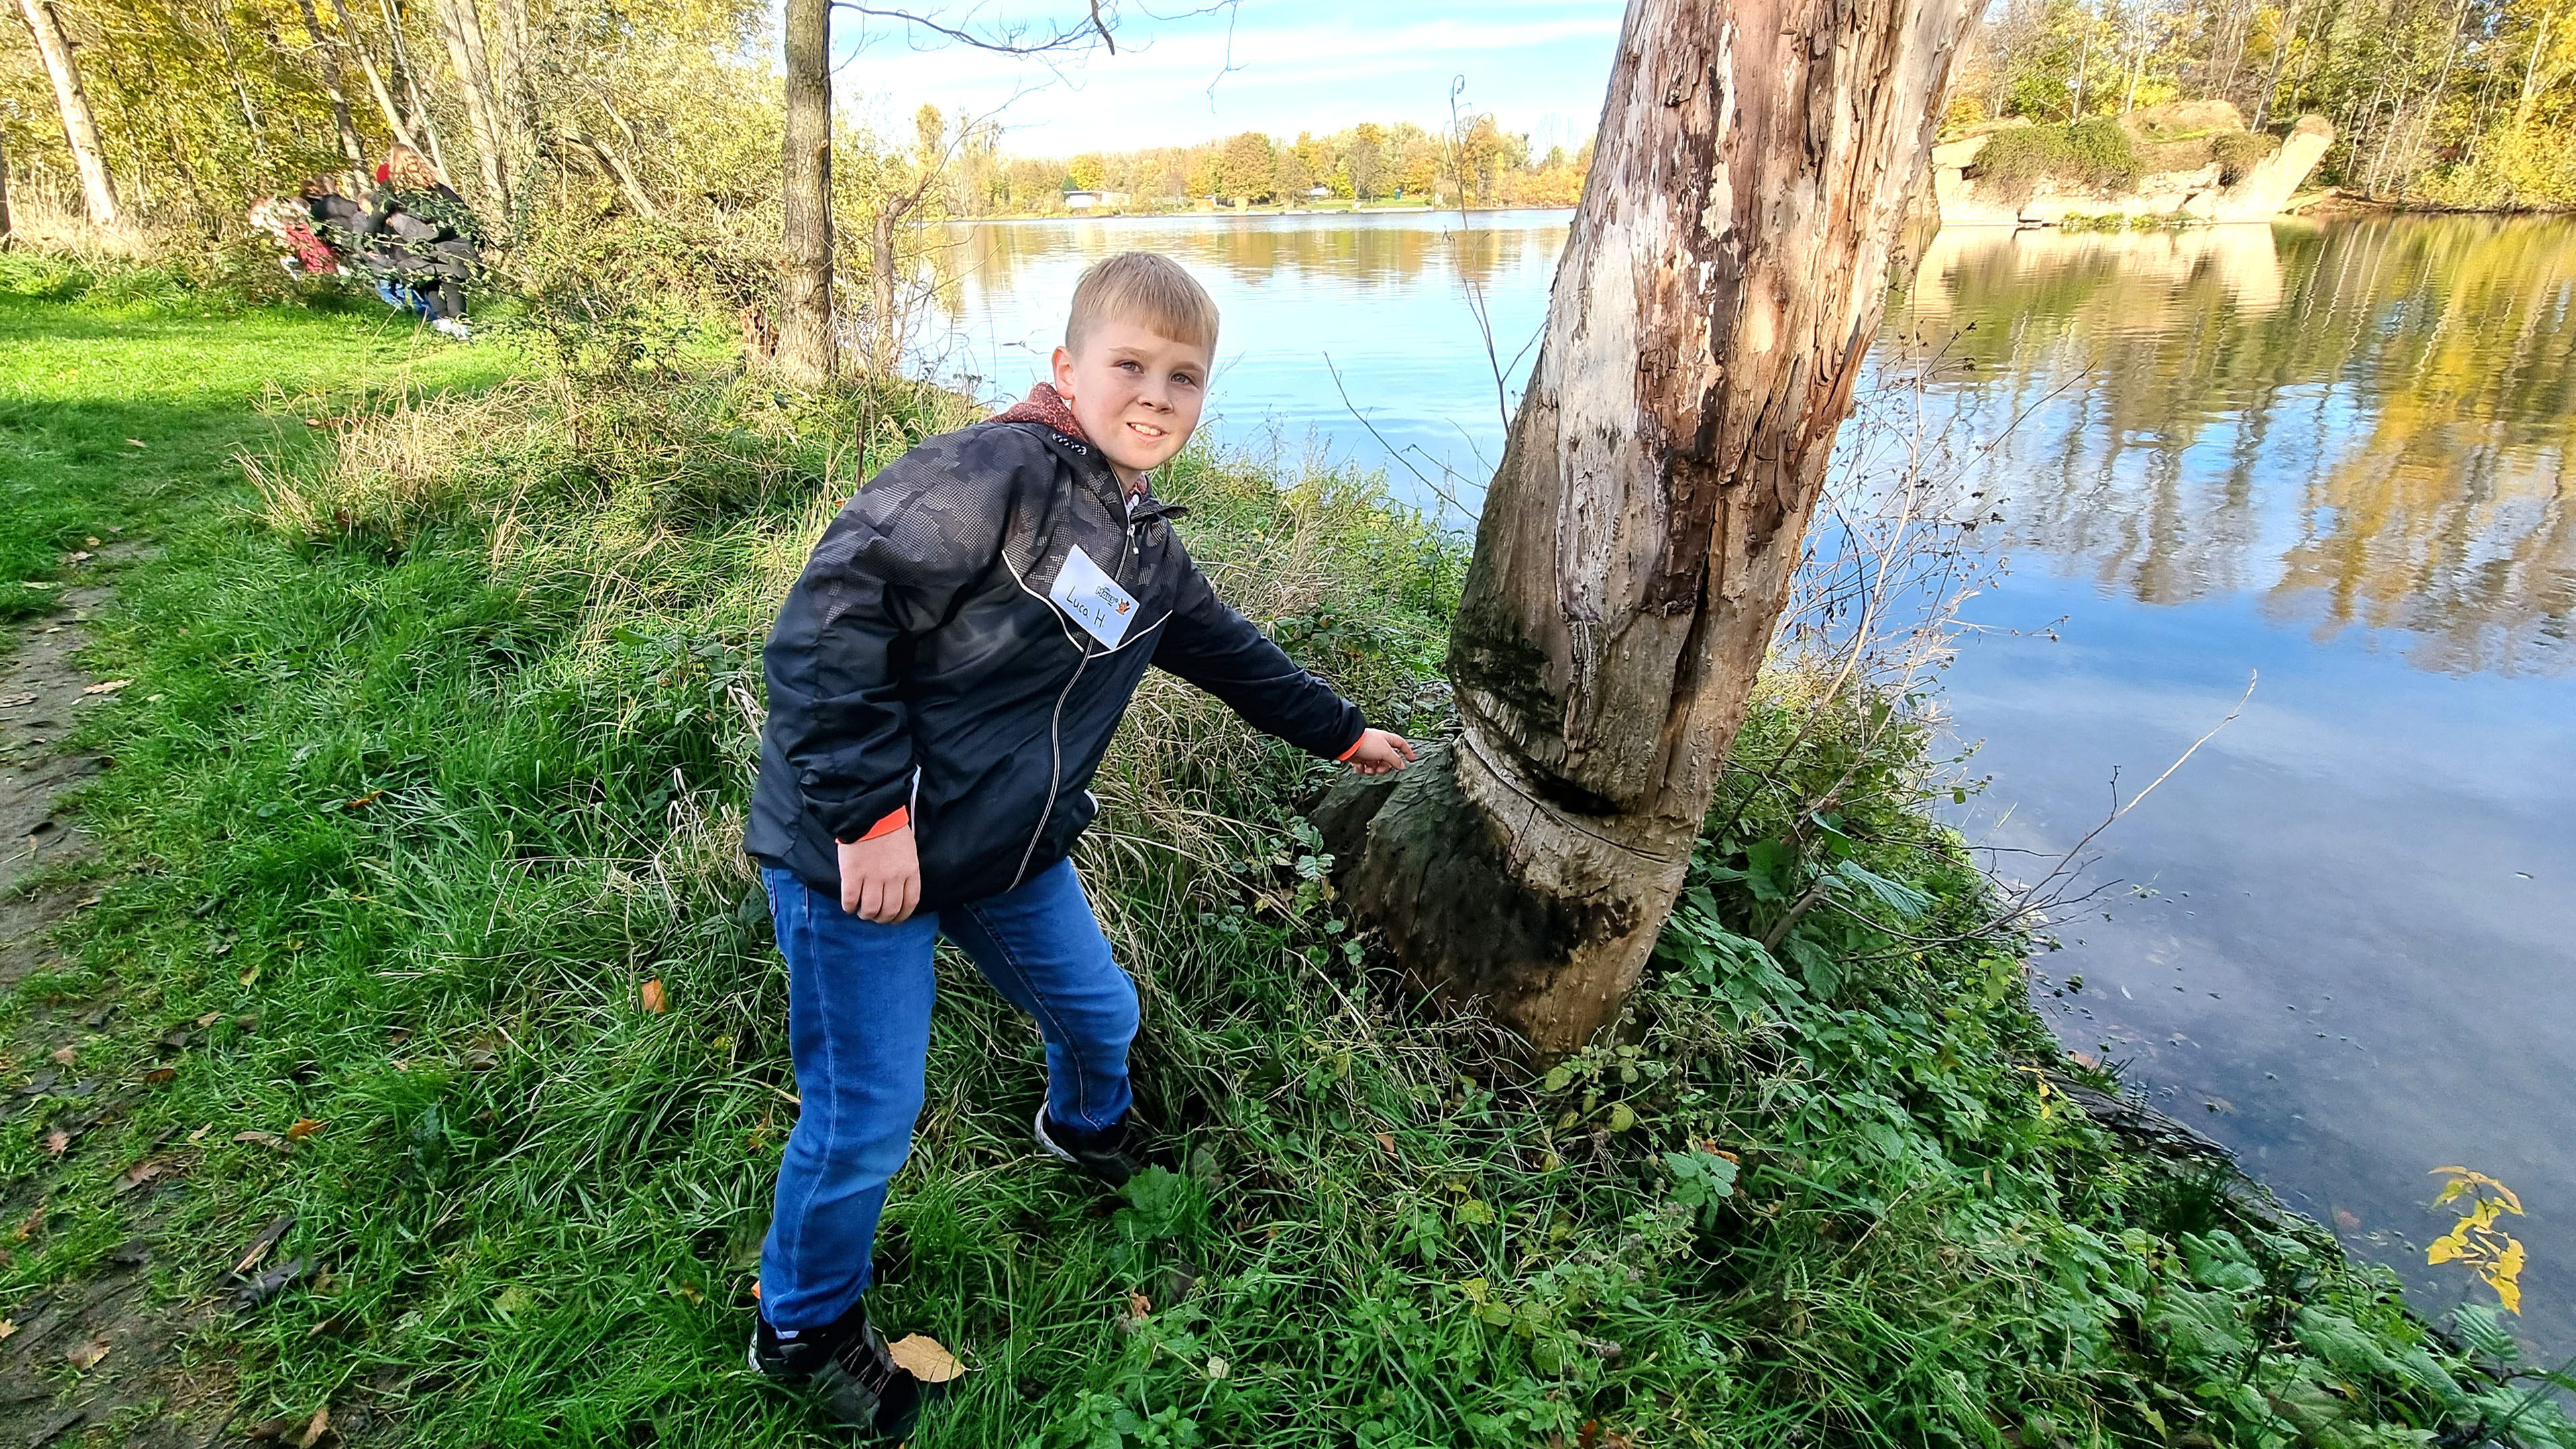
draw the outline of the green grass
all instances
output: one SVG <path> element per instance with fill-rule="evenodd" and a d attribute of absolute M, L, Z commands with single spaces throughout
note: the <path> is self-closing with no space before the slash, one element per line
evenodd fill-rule
<path fill-rule="evenodd" d="M 272 394 L 280 403 L 321 388 L 447 388 L 488 382 L 507 364 L 499 355 L 458 348 L 381 308 L 335 315 L 296 307 L 248 307 L 225 287 L 200 287 L 172 274 L 120 270 L 105 276 L 39 253 L 0 253 L 0 346 L 9 356 L 0 384 L 0 620 L 45 611 L 71 553 L 97 548 L 240 480 L 233 456 L 245 448 L 273 448 L 281 430 L 304 431 L 293 409 L 263 411 L 244 404 Z"/>
<path fill-rule="evenodd" d="M 125 572 L 93 663 L 134 681 L 87 729 L 119 762 L 82 801 L 119 874 L 76 922 L 77 967 L 18 996 L 118 990 L 126 1009 L 80 1066 L 110 1080 L 175 1068 L 121 1127 L 52 1162 L 26 1113 L 0 1128 L 0 1177 L 51 1193 L 39 1231 L 0 1270 L 0 1307 L 95 1266 L 122 1238 L 113 1177 L 164 1137 L 188 1188 L 160 1199 L 172 1292 L 210 1292 L 227 1253 L 280 1210 L 298 1214 L 283 1248 L 329 1270 L 218 1335 L 253 1417 L 370 1403 L 421 1446 L 818 1443 L 805 1412 L 740 1369 L 754 1257 L 789 1124 L 783 981 L 738 843 L 760 640 L 775 600 L 853 475 L 961 416 L 954 401 L 897 388 L 796 401 L 722 374 L 518 379 L 479 391 L 383 402 L 389 353 L 364 319 L 283 313 L 125 323 L 11 302 L 13 337 L 87 328 L 77 375 L 50 341 L 4 354 L 14 436 L 67 437 L 85 407 L 132 417 L 192 397 L 207 431 L 190 473 L 152 474 L 121 458 L 31 472 L 39 501 L 153 520 L 167 551 Z M 1139 1096 L 1181 1166 L 1105 1203 L 1039 1159 L 1023 1135 L 1042 1071 L 1035 1033 L 946 961 L 927 1113 L 884 1224 L 879 1319 L 938 1337 L 975 1365 L 916 1442 L 1016 1446 L 1689 1444 L 2412 1444 L 2512 1401 L 2406 1313 L 2387 1274 L 2345 1266 L 2326 1235 L 2254 1223 L 2122 1149 L 2039 1085 L 2056 1058 L 2010 941 L 1910 948 L 1970 922 L 1987 902 L 1955 839 L 1926 821 L 1925 731 L 1870 697 L 1823 700 L 1791 670 L 1756 705 L 1687 894 L 1622 1038 L 1532 1081 L 1496 1060 L 1473 1022 L 1429 1023 L 1346 940 L 1295 807 L 1329 776 L 1167 679 L 1144 692 L 1097 788 L 1106 809 L 1080 859 L 1145 1001 Z M 1166 481 L 1219 588 L 1389 723 L 1437 732 L 1436 667 L 1463 560 L 1362 480 L 1192 454 Z M 250 411 L 271 337 L 295 338 L 355 422 L 326 450 Z M 1827 894 L 1772 953 L 1753 939 L 1820 879 Z M 2551 1414 L 2524 1416 L 2526 1441 L 2576 1444 Z M 172 1053 L 159 1034 L 211 1016 L 211 1030 Z M 248 442 L 256 489 L 220 460 Z"/>

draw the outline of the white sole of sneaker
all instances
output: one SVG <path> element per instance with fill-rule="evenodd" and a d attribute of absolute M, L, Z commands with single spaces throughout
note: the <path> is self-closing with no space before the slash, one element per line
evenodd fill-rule
<path fill-rule="evenodd" d="M 1069 1165 L 1079 1166 L 1078 1160 L 1069 1152 L 1053 1140 L 1046 1129 L 1046 1108 L 1042 1101 L 1033 1120 L 1033 1133 L 1037 1142 L 1048 1154 Z"/>

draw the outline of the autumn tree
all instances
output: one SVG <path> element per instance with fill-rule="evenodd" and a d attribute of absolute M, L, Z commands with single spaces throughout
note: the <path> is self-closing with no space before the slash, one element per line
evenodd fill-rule
<path fill-rule="evenodd" d="M 1319 809 L 1345 900 L 1416 980 L 1453 1000 L 1480 1000 L 1544 1054 L 1575 1050 L 1618 1013 L 1671 907 L 1782 607 L 1837 430 L 1882 308 L 1884 262 L 1935 133 L 1949 63 L 1969 14 L 1965 0 L 1630 0 L 1589 178 L 1558 269 L 1539 354 L 1486 501 L 1448 656 L 1462 727 L 1454 745 L 1400 775 L 1347 781 Z"/>

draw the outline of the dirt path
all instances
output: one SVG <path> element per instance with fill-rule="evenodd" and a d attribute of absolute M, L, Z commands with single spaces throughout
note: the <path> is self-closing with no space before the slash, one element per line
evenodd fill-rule
<path fill-rule="evenodd" d="M 0 1339 L 0 1446 L 205 1446 L 241 1438 L 226 1433 L 233 1377 L 218 1352 L 189 1353 L 189 1340 L 212 1315 L 207 1305 L 168 1301 L 152 1282 L 158 1223 L 149 1192 L 138 1192 L 126 1210 L 128 1237 L 97 1268 L 15 1305 Z M 83 713 L 120 686 L 91 678 L 72 659 L 84 641 L 81 625 L 109 595 L 103 586 L 67 590 L 58 613 L 15 626 L 0 647 L 0 990 L 13 990 L 35 973 L 65 964 L 51 940 L 57 924 L 95 901 L 95 887 L 83 875 L 91 844 L 60 811 L 64 794 L 113 762 L 62 748 Z M 0 1122 L 32 1117 L 49 1166 L 21 1180 L 0 1180 L 0 1259 L 41 1250 L 59 1180 L 88 1154 L 114 1152 L 114 1126 L 136 1097 L 134 1084 L 100 1080 L 83 1072 L 84 1045 L 119 1021 L 114 993 L 63 998 L 39 991 L 0 1041 Z"/>

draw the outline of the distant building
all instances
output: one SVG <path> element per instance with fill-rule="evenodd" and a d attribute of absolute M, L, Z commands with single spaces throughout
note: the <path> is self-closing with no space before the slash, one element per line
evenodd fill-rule
<path fill-rule="evenodd" d="M 1130 193 L 1102 190 L 1074 190 L 1063 193 L 1063 203 L 1067 211 L 1090 211 L 1123 209 L 1130 203 Z"/>
<path fill-rule="evenodd" d="M 1322 183 L 1311 186 L 1307 194 L 1311 198 L 1329 198 L 1332 194 L 1330 187 Z"/>

